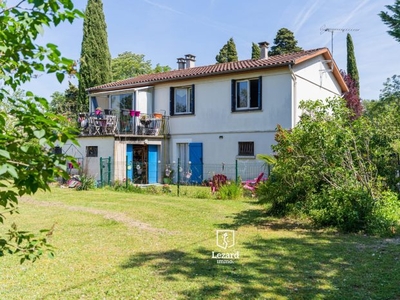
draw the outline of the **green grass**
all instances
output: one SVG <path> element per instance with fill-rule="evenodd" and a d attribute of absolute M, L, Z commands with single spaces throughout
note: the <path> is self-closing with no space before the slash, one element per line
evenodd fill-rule
<path fill-rule="evenodd" d="M 307 224 L 287 219 L 274 219 L 266 216 L 262 208 L 251 199 L 231 200 L 201 199 L 205 191 L 198 188 L 182 187 L 181 197 L 177 197 L 175 191 L 170 194 L 144 194 L 117 192 L 101 189 L 87 192 L 56 188 L 50 193 L 39 193 L 32 198 L 24 198 L 20 204 L 20 215 L 8 217 L 7 224 L 16 221 L 20 228 L 36 230 L 56 224 L 52 244 L 57 248 L 55 259 L 43 257 L 35 263 L 28 262 L 20 265 L 17 257 L 7 256 L 0 259 L 0 299 L 400 299 L 400 238 L 385 239 L 360 235 L 345 235 L 332 231 L 315 230 Z M 236 233 L 236 244 L 231 251 L 239 251 L 241 257 L 230 265 L 217 264 L 216 260 L 211 258 L 212 251 L 225 252 L 216 246 L 216 229 L 233 229 Z"/>

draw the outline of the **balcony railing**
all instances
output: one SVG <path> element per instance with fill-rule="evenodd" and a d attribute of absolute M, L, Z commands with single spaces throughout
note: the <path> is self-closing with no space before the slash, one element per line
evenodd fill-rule
<path fill-rule="evenodd" d="M 119 116 L 110 110 L 106 110 L 106 113 L 101 112 L 91 113 L 93 114 L 83 113 L 79 114 L 78 122 L 80 125 L 81 135 L 90 136 L 119 135 L 155 136 L 159 136 L 169 134 L 169 117 L 164 115 L 155 113 L 151 115 L 134 113 L 136 111 L 128 111 L 127 114 L 124 110 Z"/>

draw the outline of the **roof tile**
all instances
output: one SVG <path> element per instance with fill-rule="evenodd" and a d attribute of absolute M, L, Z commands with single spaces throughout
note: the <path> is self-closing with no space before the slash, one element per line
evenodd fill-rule
<path fill-rule="evenodd" d="M 142 75 L 135 77 L 105 84 L 86 89 L 90 92 L 105 90 L 113 90 L 121 88 L 128 88 L 161 82 L 187 78 L 207 76 L 233 72 L 240 70 L 243 71 L 255 69 L 276 67 L 283 66 L 290 64 L 295 64 L 311 58 L 328 51 L 328 48 L 318 48 L 294 53 L 272 56 L 266 59 L 250 60 L 243 60 L 234 62 L 218 63 L 212 65 L 195 67 L 190 68 L 159 73 Z"/>

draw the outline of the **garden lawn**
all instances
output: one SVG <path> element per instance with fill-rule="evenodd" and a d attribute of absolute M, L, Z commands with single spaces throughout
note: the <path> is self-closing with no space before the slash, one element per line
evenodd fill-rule
<path fill-rule="evenodd" d="M 387 239 L 358 235 L 346 235 L 331 231 L 315 230 L 306 224 L 286 219 L 275 219 L 267 217 L 262 208 L 253 200 L 223 200 L 191 198 L 191 187 L 183 187 L 180 196 L 165 194 L 144 194 L 117 192 L 105 189 L 86 192 L 54 187 L 51 193 L 39 193 L 33 197 L 26 197 L 20 200 L 20 215 L 8 216 L 7 225 L 15 221 L 21 229 L 37 230 L 55 225 L 55 229 L 51 242 L 56 248 L 55 258 L 43 257 L 35 263 L 26 262 L 20 266 L 18 257 L 6 256 L 0 259 L 0 299 L 345 299 L 400 299 L 400 238 Z M 216 246 L 216 230 L 235 230 L 236 244 L 227 251 Z M 220 252 L 239 252 L 240 257 L 231 264 L 219 264 L 211 255 Z"/>

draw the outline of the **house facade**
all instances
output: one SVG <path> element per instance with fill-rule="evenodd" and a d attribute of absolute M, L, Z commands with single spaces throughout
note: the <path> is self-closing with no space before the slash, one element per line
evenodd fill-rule
<path fill-rule="evenodd" d="M 101 163 L 102 158 L 112 161 L 112 167 L 108 169 L 107 178 L 112 181 L 131 180 L 138 183 L 152 183 L 161 182 L 170 165 L 180 163 L 181 176 L 186 176 L 193 182 L 199 183 L 208 177 L 210 166 L 229 164 L 239 161 L 255 162 L 257 153 L 272 153 L 271 146 L 274 142 L 275 130 L 278 124 L 285 128 L 291 128 L 296 125 L 301 114 L 298 107 L 300 100 L 325 99 L 329 97 L 341 96 L 347 88 L 328 49 L 324 48 L 283 55 L 267 57 L 267 43 L 260 43 L 263 58 L 256 60 L 247 60 L 196 67 L 193 54 L 178 59 L 178 70 L 141 76 L 90 88 L 88 92 L 90 101 L 90 114 L 81 116 L 87 122 L 82 122 L 82 133 L 79 139 L 80 147 L 69 150 L 69 154 L 82 158 L 83 170 L 99 179 L 104 176 L 102 170 L 107 167 Z M 251 178 L 258 174 L 250 174 Z"/>

